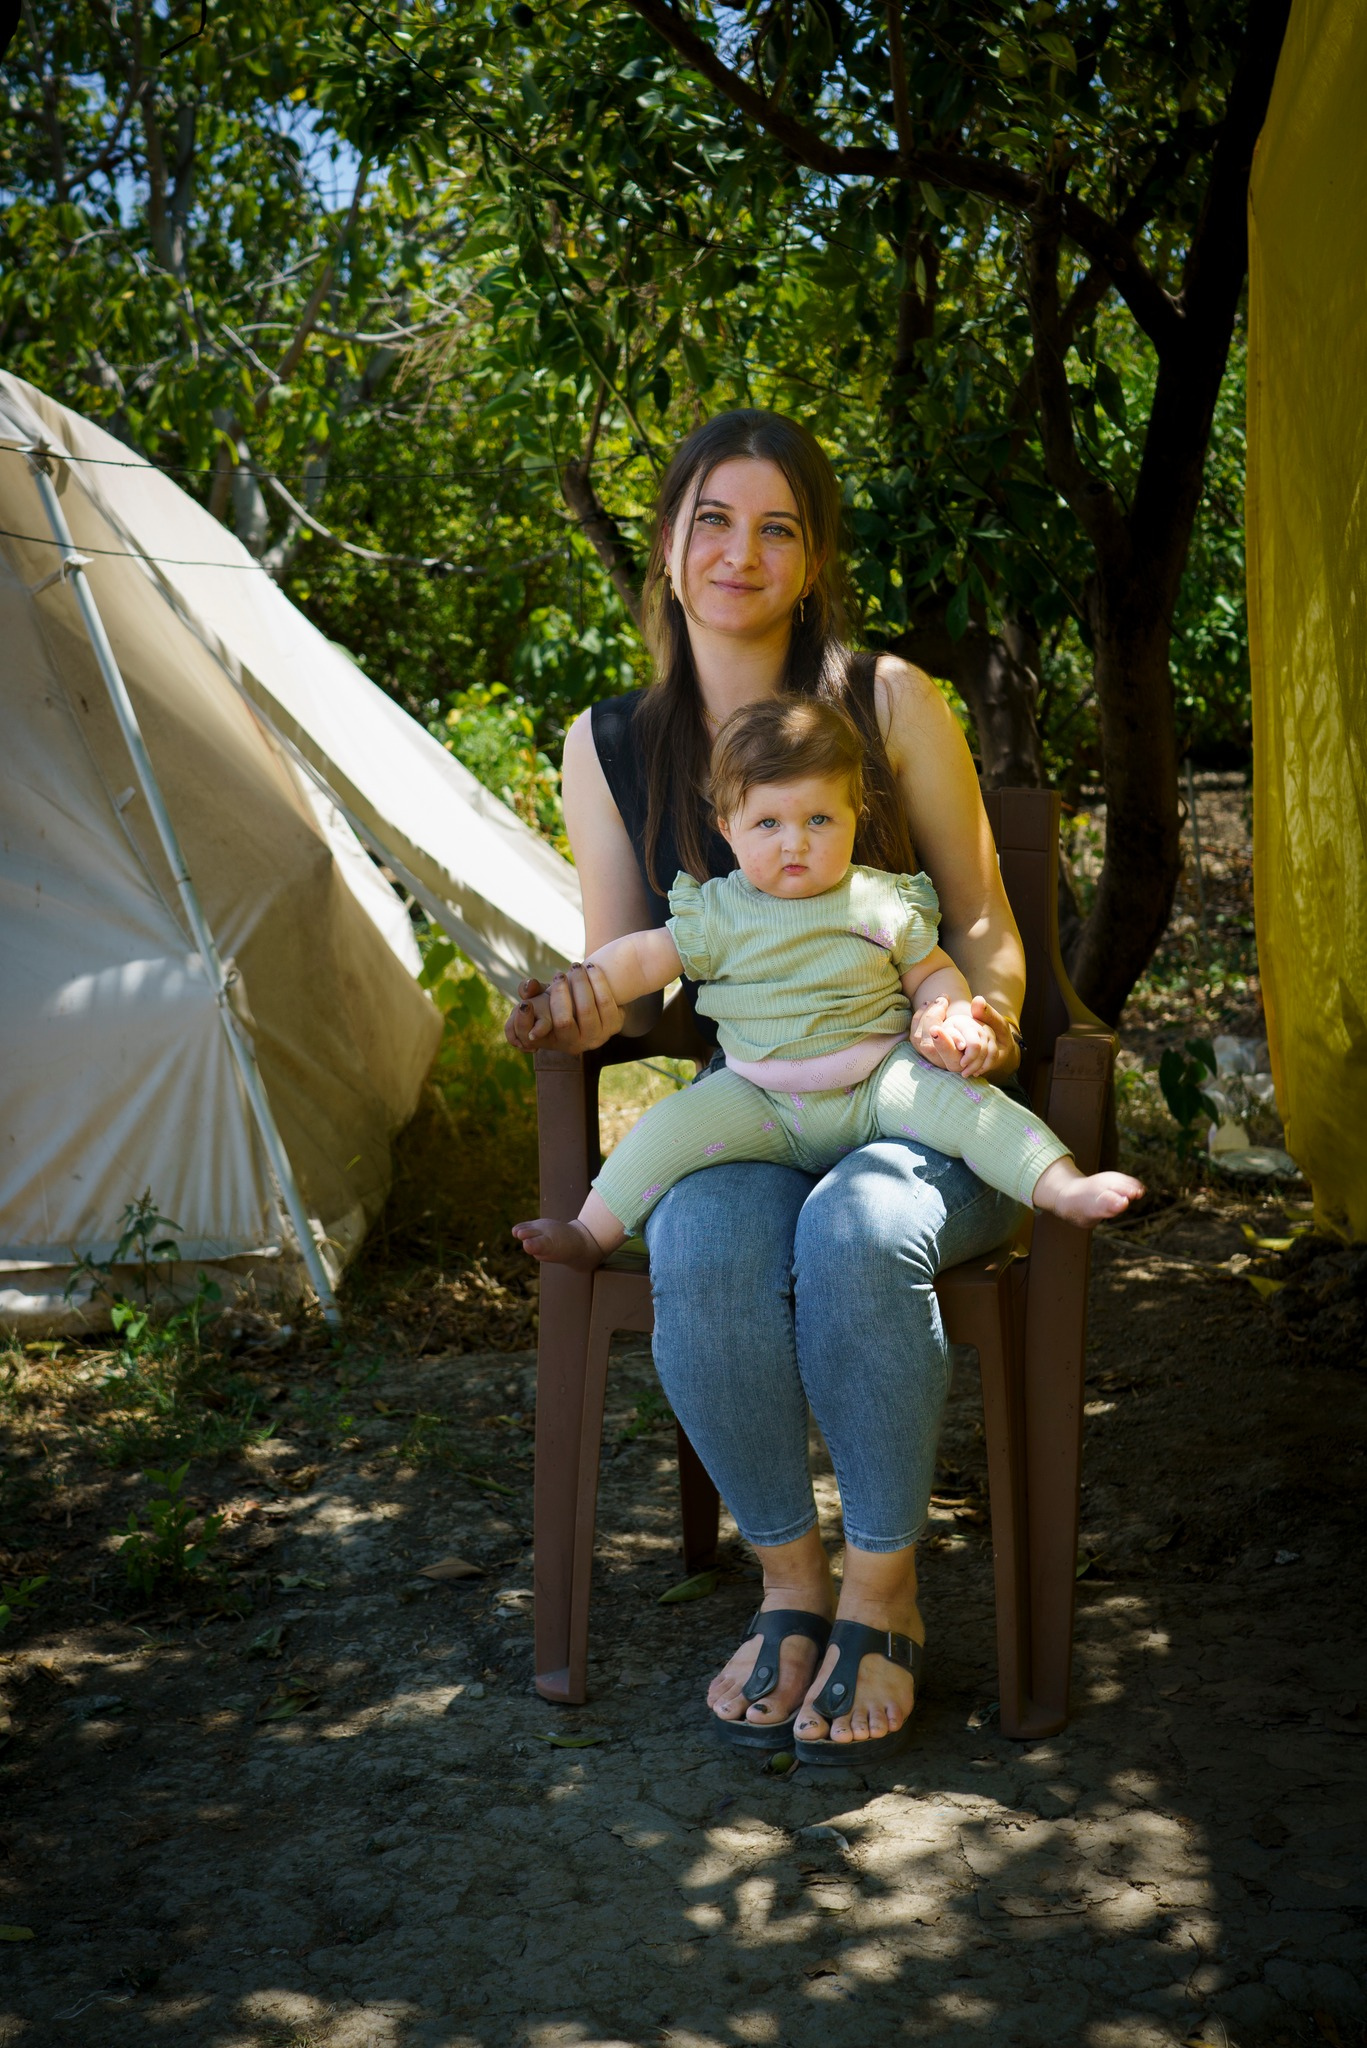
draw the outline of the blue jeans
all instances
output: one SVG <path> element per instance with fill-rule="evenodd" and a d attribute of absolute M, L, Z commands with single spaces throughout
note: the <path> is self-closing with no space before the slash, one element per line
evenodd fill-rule
<path fill-rule="evenodd" d="M 1013 1200 L 985 1186 L 963 1162 L 916 1144 L 890 1139 L 853 1152 L 819 1180 L 788 1166 L 754 1162 L 712 1167 L 681 1180 L 659 1203 L 646 1224 L 655 1307 L 654 1358 L 665 1394 L 748 1542 L 767 1546 L 796 1541 L 817 1523 L 808 1459 L 808 1407 L 822 1429 L 840 1490 L 847 1541 L 863 1551 L 894 1552 L 915 1542 L 924 1529 L 950 1369 L 933 1278 L 940 1269 L 986 1251 L 1008 1237 L 1020 1212 Z"/>

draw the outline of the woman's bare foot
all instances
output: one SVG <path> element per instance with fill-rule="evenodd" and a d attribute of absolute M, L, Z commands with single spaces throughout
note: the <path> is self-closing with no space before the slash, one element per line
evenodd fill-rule
<path fill-rule="evenodd" d="M 780 1647 L 778 1683 L 766 1697 L 749 1704 L 742 1691 L 754 1668 L 762 1638 L 755 1634 L 740 1645 L 723 1670 L 712 1679 L 707 1695 L 708 1708 L 721 1720 L 738 1721 L 743 1718 L 759 1725 L 783 1723 L 792 1716 L 809 1687 L 817 1655 L 816 1645 L 803 1636 L 789 1636 Z M 834 1608 L 834 1592 L 828 1560 L 816 1529 L 794 1543 L 756 1549 L 765 1577 L 761 1609 L 789 1608 L 830 1617 Z"/>
<path fill-rule="evenodd" d="M 862 1657 L 852 1707 L 828 1725 L 812 1704 L 836 1665 L 838 1650 L 833 1646 L 826 1652 L 797 1717 L 793 1734 L 804 1741 L 829 1740 L 853 1745 L 888 1734 L 902 1726 L 913 1710 L 916 1690 L 910 1672 L 873 1652 Z M 918 1604 L 914 1548 L 891 1553 L 867 1553 L 847 1546 L 837 1617 L 906 1635 L 923 1644 L 926 1632 Z"/>
<path fill-rule="evenodd" d="M 513 1225 L 512 1233 L 529 1255 L 541 1262 L 565 1264 L 579 1271 L 592 1272 L 602 1263 L 605 1253 L 586 1226 L 576 1219 L 566 1222 L 544 1217 Z"/>
<path fill-rule="evenodd" d="M 1104 1171 L 1084 1176 L 1071 1159 L 1059 1159 L 1045 1169 L 1034 1189 L 1033 1205 L 1085 1229 L 1121 1213 L 1145 1192 L 1143 1184 L 1130 1176 L 1114 1171 Z"/>

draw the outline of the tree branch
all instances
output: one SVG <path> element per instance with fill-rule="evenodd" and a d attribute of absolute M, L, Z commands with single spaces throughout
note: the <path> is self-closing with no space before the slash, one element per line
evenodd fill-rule
<path fill-rule="evenodd" d="M 802 166 L 829 176 L 924 177 L 930 182 L 982 196 L 1026 214 L 1040 201 L 1042 184 L 1006 163 L 983 160 L 959 151 L 901 145 L 897 149 L 833 145 L 735 73 L 668 0 L 629 0 L 629 4 L 685 61 Z M 1131 238 L 1079 198 L 1068 194 L 1062 203 L 1061 228 L 1094 262 L 1098 263 L 1160 354 L 1176 343 L 1182 329 L 1179 308 L 1146 267 Z"/>
<path fill-rule="evenodd" d="M 293 335 L 273 374 L 275 384 L 287 383 L 301 360 L 332 284 L 337 250 L 351 233 L 358 216 L 369 171 L 368 161 L 363 160 L 360 165 L 348 215 L 341 231 L 328 254 Z M 266 411 L 273 386 L 269 381 L 254 398 L 253 408 L 258 418 Z"/>
<path fill-rule="evenodd" d="M 603 408 L 606 386 L 602 384 L 583 455 L 566 462 L 559 478 L 564 499 L 584 535 L 593 548 L 629 616 L 639 629 L 641 620 L 639 567 L 633 550 L 616 519 L 605 509 L 593 486 L 591 473 L 592 457 Z"/>
<path fill-rule="evenodd" d="M 1034 211 L 1025 247 L 1027 298 L 1034 348 L 1034 369 L 1046 473 L 1065 498 L 1095 548 L 1099 562 L 1112 563 L 1126 542 L 1123 516 L 1110 485 L 1089 469 L 1078 453 L 1066 363 L 1069 341 L 1059 300 L 1058 267 L 1062 206 L 1058 195 L 1047 194 Z"/>
<path fill-rule="evenodd" d="M 628 0 L 632 7 L 687 63 L 806 167 L 833 176 L 865 174 L 883 178 L 898 173 L 898 153 L 885 148 L 840 146 L 828 142 L 734 72 L 667 0 Z"/>
<path fill-rule="evenodd" d="M 69 192 L 65 140 L 58 112 L 57 81 L 50 65 L 50 53 L 44 45 L 30 0 L 22 0 L 22 12 L 36 60 L 40 68 L 41 114 L 42 125 L 47 131 L 51 153 L 55 202 L 63 204 Z"/>

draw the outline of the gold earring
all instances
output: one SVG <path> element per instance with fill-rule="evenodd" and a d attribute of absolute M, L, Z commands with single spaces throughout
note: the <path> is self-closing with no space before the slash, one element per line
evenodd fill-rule
<path fill-rule="evenodd" d="M 799 619 L 800 623 L 805 622 L 805 591 L 799 602 Z"/>

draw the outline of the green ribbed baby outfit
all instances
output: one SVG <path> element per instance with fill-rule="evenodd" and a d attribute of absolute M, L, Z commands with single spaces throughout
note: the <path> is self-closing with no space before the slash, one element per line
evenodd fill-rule
<path fill-rule="evenodd" d="M 699 982 L 697 1009 L 716 1021 L 722 1050 L 740 1060 L 817 1058 L 879 1035 L 907 1032 L 912 1011 L 900 977 L 938 944 L 938 901 L 929 879 L 852 866 L 838 886 L 814 898 L 774 898 L 757 889 L 739 870 L 701 884 L 681 873 L 669 893 L 669 928 L 688 978 Z M 1068 1150 L 1037 1118 L 988 1082 L 969 1080 L 928 1063 L 903 1041 L 866 1080 L 851 1087 L 800 1094 L 767 1090 L 729 1070 L 719 1071 L 651 1108 L 607 1159 L 593 1186 L 632 1235 L 662 1195 L 680 1179 L 710 1164 L 764 1160 L 823 1173 L 848 1152 L 882 1138 L 908 1138 L 963 1160 L 987 1183 L 1027 1203 L 1042 1171 Z"/>

